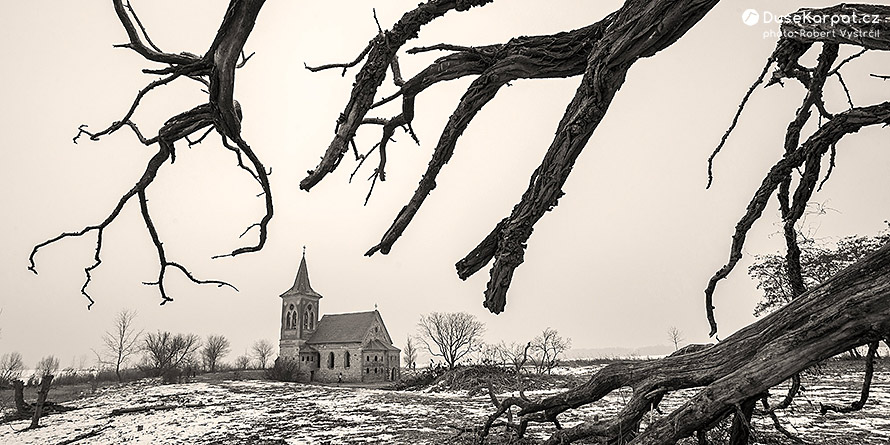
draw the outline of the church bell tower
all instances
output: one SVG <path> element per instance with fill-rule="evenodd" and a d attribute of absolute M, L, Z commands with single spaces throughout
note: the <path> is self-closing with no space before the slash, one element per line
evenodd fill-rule
<path fill-rule="evenodd" d="M 301 347 L 310 338 L 317 328 L 319 312 L 319 300 L 323 297 L 311 288 L 306 260 L 306 250 L 304 245 L 302 257 L 293 286 L 280 296 L 282 300 L 280 342 L 280 356 L 289 359 L 297 359 Z"/>

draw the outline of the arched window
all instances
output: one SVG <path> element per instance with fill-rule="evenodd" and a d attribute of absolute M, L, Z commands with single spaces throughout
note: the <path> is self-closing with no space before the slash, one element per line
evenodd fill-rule
<path fill-rule="evenodd" d="M 285 322 L 285 329 L 297 329 L 295 306 L 292 304 L 290 304 L 286 313 Z"/>
<path fill-rule="evenodd" d="M 333 352 L 329 352 L 328 363 L 329 368 L 333 369 L 334 367 L 334 361 L 335 359 L 334 354 Z"/>
<path fill-rule="evenodd" d="M 314 329 L 314 322 L 315 318 L 313 309 L 311 305 L 307 305 L 304 311 L 304 316 L 303 325 L 304 329 Z"/>
<path fill-rule="evenodd" d="M 349 351 L 346 351 L 345 353 L 344 362 L 344 366 L 345 368 L 349 368 L 351 363 L 350 362 L 350 355 Z"/>

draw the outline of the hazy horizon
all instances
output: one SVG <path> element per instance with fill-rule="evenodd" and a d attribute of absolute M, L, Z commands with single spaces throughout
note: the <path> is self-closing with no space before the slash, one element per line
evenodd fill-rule
<path fill-rule="evenodd" d="M 258 253 L 214 260 L 209 257 L 255 242 L 256 231 L 238 236 L 263 215 L 258 187 L 214 136 L 191 148 L 179 143 L 175 165 L 166 164 L 148 191 L 153 217 L 170 256 L 201 278 L 227 280 L 240 290 L 195 285 L 172 270 L 166 284 L 174 301 L 161 307 L 157 288 L 140 284 L 157 279 L 158 259 L 133 202 L 105 232 L 101 266 L 93 271 L 89 292 L 97 302 L 90 311 L 80 289 L 94 252 L 94 234 L 42 248 L 36 259 L 39 276 L 26 270 L 33 245 L 104 219 L 122 193 L 132 187 L 154 148 L 144 148 L 127 129 L 97 141 L 71 141 L 81 123 L 96 131 L 123 116 L 138 90 L 155 78 L 139 70 L 158 67 L 128 49 L 112 48 L 127 38 L 110 4 L 41 1 L 10 4 L 0 21 L 7 67 L 0 90 L 3 107 L 2 220 L 0 353 L 19 351 L 29 366 L 50 353 L 65 363 L 97 347 L 120 309 L 136 310 L 142 330 L 225 335 L 232 342 L 231 362 L 259 338 L 278 343 L 280 294 L 292 285 L 304 244 L 313 288 L 322 295 L 320 314 L 371 310 L 377 305 L 396 346 L 402 348 L 422 313 L 468 311 L 486 324 L 486 342 L 525 342 L 552 326 L 580 349 L 668 344 L 667 329 L 675 325 L 690 343 L 710 342 L 702 295 L 708 279 L 728 259 L 732 230 L 769 167 L 781 156 L 784 131 L 803 97 L 803 88 L 794 83 L 757 90 L 728 143 L 715 161 L 715 184 L 706 191 L 706 163 L 746 92 L 774 48 L 776 23 L 745 25 L 741 13 L 748 8 L 779 13 L 833 4 L 827 1 L 721 3 L 675 44 L 654 57 L 637 62 L 573 170 L 558 206 L 536 225 L 522 264 L 516 271 L 504 314 L 493 315 L 481 306 L 488 268 L 461 282 L 453 268 L 518 201 L 548 145 L 580 78 L 517 81 L 502 90 L 468 127 L 427 202 L 389 255 L 362 256 L 377 242 L 413 192 L 443 126 L 471 79 L 443 83 L 418 96 L 414 126 L 420 145 L 399 130 L 390 144 L 386 182 L 378 182 L 367 206 L 362 205 L 369 186 L 367 166 L 348 184 L 355 162 L 347 155 L 339 169 L 307 194 L 297 185 L 326 149 L 358 68 L 311 73 L 302 66 L 353 60 L 377 32 L 370 6 L 269 2 L 264 7 L 245 49 L 256 54 L 237 75 L 236 96 L 244 111 L 243 135 L 270 169 L 275 213 L 266 247 Z M 837 169 L 814 199 L 831 210 L 807 222 L 828 242 L 851 234 L 872 235 L 886 227 L 890 160 L 885 129 L 866 128 L 838 144 Z M 404 48 L 444 43 L 475 45 L 502 42 L 516 35 L 548 34 L 591 24 L 619 7 L 622 1 L 550 3 L 524 1 L 490 5 L 437 19 Z M 163 1 L 133 3 L 154 42 L 167 51 L 203 53 L 213 38 L 226 3 Z M 773 253 L 782 247 L 777 206 L 773 201 L 749 235 L 744 259 L 718 288 L 715 303 L 721 339 L 755 320 L 752 312 L 761 295 L 746 273 L 754 255 Z M 152 136 L 166 119 L 207 100 L 198 83 L 181 80 L 148 95 L 134 118 Z M 856 106 L 876 103 L 888 84 L 867 74 L 887 74 L 879 53 L 871 52 L 845 66 L 845 78 Z M 384 29 L 417 2 L 397 1 L 375 9 Z M 444 52 L 400 56 L 403 76 L 411 76 Z M 833 79 L 825 93 L 829 110 L 846 109 L 846 96 Z M 365 151 L 379 138 L 379 128 L 362 128 L 358 142 Z M 395 107 L 371 114 L 389 117 Z M 388 79 L 384 92 L 396 91 Z"/>

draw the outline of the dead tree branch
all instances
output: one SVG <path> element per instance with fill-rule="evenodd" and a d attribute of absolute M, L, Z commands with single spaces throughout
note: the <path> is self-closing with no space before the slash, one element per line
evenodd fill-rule
<path fill-rule="evenodd" d="M 557 130 L 557 135 L 523 197 L 510 216 L 496 226 L 493 232 L 457 265 L 459 278 L 467 278 L 494 259 L 484 305 L 496 313 L 502 311 L 514 269 L 521 263 L 525 244 L 536 221 L 555 206 L 572 165 L 604 114 L 630 66 L 639 58 L 651 56 L 678 39 L 714 5 L 716 1 L 646 2 L 632 0 L 600 22 L 575 31 L 549 36 L 515 38 L 505 44 L 475 48 L 443 44 L 414 51 L 450 50 L 459 52 L 444 57 L 402 85 L 398 94 L 385 99 L 402 96 L 402 113 L 388 120 L 379 144 L 382 155 L 395 128 L 405 126 L 410 130 L 416 95 L 434 83 L 470 75 L 478 75 L 461 100 L 441 135 L 429 166 L 412 198 L 399 214 L 381 241 L 366 253 L 388 253 L 434 187 L 438 173 L 453 153 L 457 139 L 482 107 L 492 99 L 500 87 L 515 79 L 566 77 L 584 75 L 579 89 Z M 318 167 L 301 182 L 301 188 L 309 190 L 338 165 L 374 102 L 374 97 L 398 49 L 425 24 L 452 8 L 462 10 L 488 1 L 465 2 L 430 1 L 405 14 L 394 27 L 373 39 L 365 64 L 357 76 L 349 103 L 337 122 L 336 134 Z M 383 156 L 371 180 L 384 179 Z"/>
<path fill-rule="evenodd" d="M 334 137 L 318 166 L 301 181 L 300 188 L 308 191 L 325 176 L 336 168 L 343 156 L 348 150 L 348 143 L 354 138 L 356 131 L 373 103 L 377 89 L 382 83 L 396 53 L 407 41 L 417 36 L 421 27 L 451 10 L 464 11 L 476 6 L 482 6 L 493 0 L 430 0 L 403 15 L 391 29 L 380 33 L 369 42 L 370 49 L 367 55 L 367 60 L 357 75 L 349 101 L 338 119 Z"/>
<path fill-rule="evenodd" d="M 162 411 L 167 411 L 182 408 L 201 408 L 207 406 L 202 403 L 195 403 L 193 404 L 174 405 L 164 404 L 159 404 L 115 409 L 111 411 L 110 415 L 111 417 L 127 414 Z"/>
<path fill-rule="evenodd" d="M 95 230 L 97 238 L 93 263 L 84 269 L 86 277 L 81 293 L 89 300 L 88 308 L 95 302 L 87 291 L 92 272 L 102 264 L 101 255 L 104 230 L 114 221 L 131 198 L 137 197 L 145 226 L 157 250 L 160 269 L 158 279 L 144 284 L 158 286 L 162 304 L 172 300 L 163 285 L 167 267 L 178 269 L 193 283 L 235 287 L 223 281 L 198 279 L 183 265 L 167 260 L 161 239 L 148 211 L 146 190 L 166 161 L 175 162 L 175 143 L 185 139 L 190 146 L 202 141 L 210 131 L 215 131 L 223 137 L 225 148 L 236 152 L 239 167 L 249 172 L 260 185 L 265 201 L 266 213 L 255 226 L 260 227 L 256 244 L 239 248 L 224 256 L 231 256 L 260 250 L 266 241 L 269 223 L 273 214 L 271 191 L 266 170 L 259 158 L 241 136 L 242 109 L 234 97 L 235 70 L 244 66 L 253 54 L 246 56 L 243 47 L 253 27 L 264 0 L 231 0 L 214 40 L 203 56 L 186 53 L 174 54 L 165 52 L 152 42 L 145 27 L 128 1 L 114 0 L 113 7 L 130 41 L 116 46 L 132 49 L 149 61 L 166 65 L 163 69 L 145 69 L 143 72 L 165 76 L 151 82 L 139 91 L 124 116 L 101 131 L 95 132 L 88 131 L 86 125 L 80 126 L 74 142 L 83 134 L 95 141 L 126 126 L 131 128 L 141 143 L 147 146 L 157 145 L 158 150 L 148 162 L 142 176 L 131 189 L 123 194 L 116 205 L 103 221 L 77 231 L 65 232 L 35 246 L 29 257 L 29 269 L 36 274 L 35 256 L 39 250 L 46 246 L 70 237 L 79 237 Z M 165 122 L 155 137 L 146 138 L 131 119 L 145 96 L 160 86 L 168 84 L 181 77 L 197 80 L 208 87 L 208 102 L 172 117 Z M 204 129 L 208 130 L 193 143 L 189 136 Z M 242 155 L 247 157 L 254 170 L 247 168 L 242 160 Z M 228 144 L 227 140 L 233 141 L 234 145 Z"/>
<path fill-rule="evenodd" d="M 736 226 L 732 240 L 728 262 L 712 276 L 705 290 L 705 305 L 712 336 L 717 333 L 717 324 L 714 315 L 713 296 L 717 283 L 727 277 L 742 257 L 742 251 L 747 233 L 761 215 L 770 196 L 776 191 L 780 203 L 787 247 L 786 259 L 795 294 L 805 291 L 800 275 L 799 250 L 796 245 L 796 233 L 794 226 L 802 215 L 807 202 L 818 184 L 823 155 L 831 150 L 828 177 L 834 164 L 834 152 L 837 142 L 847 134 L 854 133 L 864 126 L 887 123 L 887 103 L 867 107 L 855 108 L 833 115 L 825 110 L 822 96 L 826 78 L 833 74 L 839 74 L 839 69 L 862 52 L 841 61 L 835 69 L 831 68 L 837 57 L 839 45 L 853 43 L 865 50 L 890 48 L 890 39 L 866 39 L 852 43 L 840 28 L 823 34 L 824 38 L 813 40 L 805 37 L 824 30 L 824 24 L 805 19 L 788 21 L 782 26 L 784 38 L 780 40 L 771 58 L 777 61 L 777 67 L 769 84 L 780 83 L 783 78 L 794 78 L 807 88 L 807 94 L 793 121 L 789 124 L 784 143 L 785 155 L 774 166 L 749 204 L 745 214 Z M 890 11 L 889 7 L 866 5 L 840 5 L 815 11 L 804 9 L 795 13 L 802 16 L 806 13 L 823 15 L 880 14 L 885 15 Z M 822 117 L 829 120 L 804 143 L 800 145 L 801 131 L 810 118 L 812 107 L 816 107 Z M 816 67 L 809 69 L 801 66 L 798 60 L 814 42 L 822 42 L 823 48 Z M 878 23 L 867 23 L 851 29 L 846 23 L 840 27 L 850 32 L 867 33 L 872 30 L 879 32 L 889 25 Z M 790 188 L 793 172 L 800 168 L 805 168 L 791 203 Z"/>

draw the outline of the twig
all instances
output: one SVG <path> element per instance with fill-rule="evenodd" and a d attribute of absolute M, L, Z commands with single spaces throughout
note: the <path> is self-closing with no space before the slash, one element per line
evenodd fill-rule
<path fill-rule="evenodd" d="M 126 7 L 129 11 L 141 31 L 143 36 L 148 44 L 156 51 L 160 53 L 164 52 L 156 45 L 153 42 L 150 38 L 145 28 L 132 7 L 130 2 L 131 1 L 127 0 Z"/>
<path fill-rule="evenodd" d="M 741 101 L 729 127 L 721 138 L 720 142 L 708 158 L 708 166 L 707 170 L 708 178 L 706 189 L 710 187 L 713 181 L 713 162 L 717 155 L 723 147 L 737 124 L 746 104 L 755 90 L 763 81 L 769 68 L 775 60 L 773 55 L 768 60 L 762 71 L 754 83 L 751 85 Z"/>
<path fill-rule="evenodd" d="M 345 76 L 347 69 L 355 66 L 362 61 L 372 48 L 373 41 L 371 42 L 362 51 L 352 62 L 328 64 L 317 66 L 310 66 L 304 62 L 304 68 L 312 72 L 316 72 L 336 68 L 342 68 L 343 70 L 340 76 Z"/>

